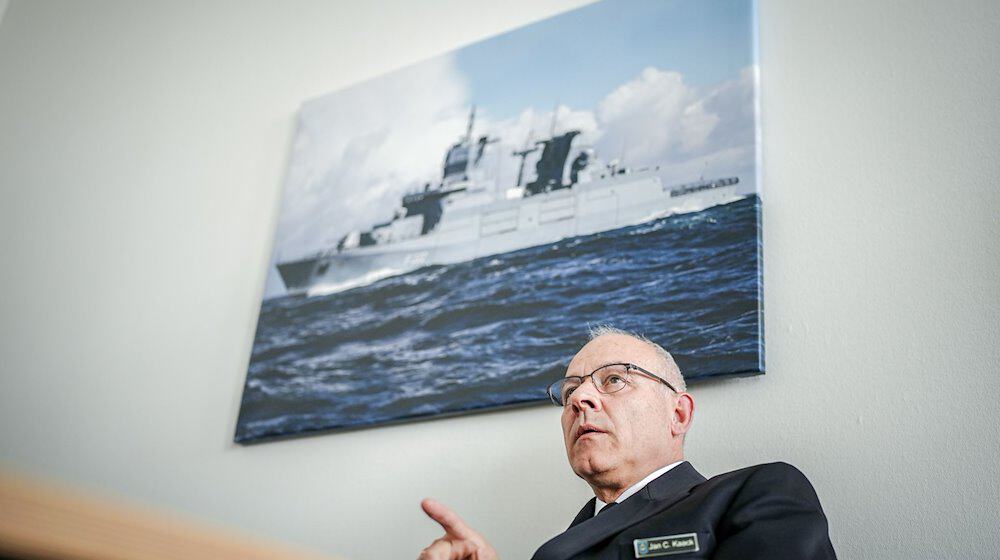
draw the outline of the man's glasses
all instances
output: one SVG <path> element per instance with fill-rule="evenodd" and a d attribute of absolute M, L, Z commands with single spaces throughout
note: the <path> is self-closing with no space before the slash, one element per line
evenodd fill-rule
<path fill-rule="evenodd" d="M 613 363 L 602 366 L 585 376 L 571 376 L 565 377 L 553 383 L 548 387 L 547 392 L 552 402 L 558 406 L 564 406 L 574 391 L 578 388 L 590 377 L 599 392 L 605 394 L 616 393 L 632 383 L 633 375 L 637 373 L 648 377 L 665 385 L 677 394 L 678 392 L 675 387 L 661 377 L 639 366 L 629 363 Z"/>

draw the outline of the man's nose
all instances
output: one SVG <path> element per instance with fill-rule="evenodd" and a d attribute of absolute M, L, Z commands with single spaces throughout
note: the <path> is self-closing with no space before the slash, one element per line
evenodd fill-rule
<path fill-rule="evenodd" d="M 584 380 L 582 384 L 574 390 L 570 397 L 569 403 L 576 413 L 585 408 L 596 410 L 602 409 L 601 394 L 597 391 L 594 379 L 591 377 Z"/>

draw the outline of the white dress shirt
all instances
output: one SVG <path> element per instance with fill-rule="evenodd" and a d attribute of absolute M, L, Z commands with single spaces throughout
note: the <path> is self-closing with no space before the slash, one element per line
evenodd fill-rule
<path fill-rule="evenodd" d="M 620 503 L 629 497 L 643 489 L 647 484 L 670 470 L 685 461 L 681 460 L 663 467 L 653 472 L 641 480 L 624 491 L 614 502 Z M 596 516 L 607 504 L 598 498 L 595 498 L 595 506 L 594 515 Z"/>

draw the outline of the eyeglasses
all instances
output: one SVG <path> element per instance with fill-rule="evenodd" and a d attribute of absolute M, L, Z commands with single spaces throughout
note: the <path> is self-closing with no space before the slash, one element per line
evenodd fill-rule
<path fill-rule="evenodd" d="M 585 382 L 586 378 L 590 377 L 598 391 L 603 394 L 610 394 L 620 391 L 632 383 L 632 376 L 634 372 L 644 375 L 665 385 L 678 394 L 677 389 L 663 378 L 639 366 L 629 363 L 613 363 L 601 366 L 586 376 L 567 376 L 551 384 L 547 390 L 548 395 L 554 404 L 558 406 L 565 406 L 573 392 Z"/>

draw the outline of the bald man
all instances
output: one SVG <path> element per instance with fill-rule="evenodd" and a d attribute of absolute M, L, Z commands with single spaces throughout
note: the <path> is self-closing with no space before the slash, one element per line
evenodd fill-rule
<path fill-rule="evenodd" d="M 591 340 L 572 359 L 563 378 L 549 386 L 549 397 L 562 408 L 561 424 L 568 459 L 573 472 L 588 483 L 595 496 L 583 507 L 566 531 L 539 547 L 533 560 L 652 558 L 663 556 L 727 559 L 827 559 L 836 557 L 828 535 L 827 521 L 814 490 L 803 474 L 789 464 L 777 463 L 755 466 L 706 479 L 684 460 L 683 443 L 693 418 L 694 401 L 673 358 L 664 349 L 642 336 L 603 326 L 591 332 Z M 440 524 L 446 533 L 421 552 L 421 560 L 497 560 L 498 554 L 481 534 L 467 526 L 453 511 L 430 498 L 422 503 L 425 513 Z"/>

